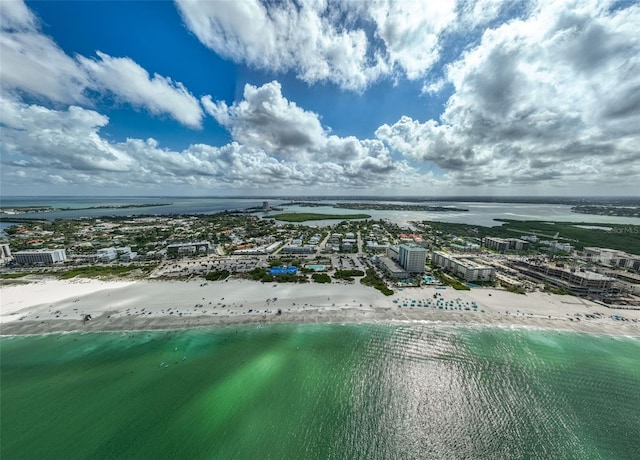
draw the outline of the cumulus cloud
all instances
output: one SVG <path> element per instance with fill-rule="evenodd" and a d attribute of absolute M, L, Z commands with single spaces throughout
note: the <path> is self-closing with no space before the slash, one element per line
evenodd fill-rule
<path fill-rule="evenodd" d="M 380 140 L 360 139 L 352 136 L 341 137 L 330 134 L 330 129 L 323 127 L 318 114 L 305 110 L 287 99 L 282 95 L 280 82 L 274 81 L 258 87 L 249 84 L 245 85 L 243 99 L 235 102 L 230 106 L 223 102 L 214 102 L 209 98 L 203 98 L 203 106 L 219 123 L 229 129 L 235 141 L 245 146 L 259 149 L 281 158 L 307 163 L 320 176 L 334 167 L 352 183 L 357 181 L 362 184 L 373 184 L 376 178 L 388 177 L 383 180 L 399 181 L 398 177 L 392 178 L 392 176 L 412 175 L 406 164 L 393 161 L 385 145 Z M 319 177 L 320 183 L 327 178 Z"/>
<path fill-rule="evenodd" d="M 235 140 L 249 146 L 257 147 L 282 156 L 295 156 L 314 149 L 324 141 L 326 133 L 321 124 L 318 115 L 312 112 L 306 111 L 282 96 L 280 82 L 274 81 L 259 87 L 247 84 L 244 89 L 244 99 L 229 106 L 224 101 L 213 102 L 210 97 L 203 98 L 202 102 L 205 110 L 217 120 L 221 125 L 230 130 Z"/>
<path fill-rule="evenodd" d="M 157 140 L 128 139 L 122 142 L 109 141 L 100 134 L 101 129 L 108 125 L 109 119 L 95 111 L 72 106 L 65 110 L 50 109 L 36 104 L 27 104 L 11 98 L 2 98 L 0 110 L 0 149 L 3 153 L 2 168 L 4 185 L 9 186 L 33 180 L 39 183 L 66 184 L 78 186 L 139 188 L 143 190 L 164 190 L 170 186 L 216 190 L 242 190 L 266 188 L 279 189 L 287 188 L 314 189 L 362 188 L 374 185 L 382 189 L 395 186 L 403 187 L 416 178 L 415 173 L 405 162 L 392 162 L 382 142 L 375 140 L 362 141 L 354 138 L 325 137 L 323 142 L 330 154 L 315 159 L 279 157 L 266 150 L 260 145 L 242 144 L 235 141 L 220 147 L 203 144 L 193 144 L 180 151 L 162 148 Z M 302 110 L 296 106 L 285 104 L 291 110 Z"/>
<path fill-rule="evenodd" d="M 383 40 L 390 64 L 397 64 L 404 72 L 409 79 L 415 79 L 423 76 L 439 60 L 441 43 L 440 34 L 453 24 L 456 18 L 456 0 L 442 0 L 435 2 L 405 1 L 387 0 L 373 3 L 367 6 L 367 13 L 375 23 L 377 35 Z"/>
<path fill-rule="evenodd" d="M 377 52 L 370 52 L 365 31 L 360 28 L 350 28 L 338 23 L 338 18 L 344 18 L 349 13 L 343 10 L 340 4 L 315 1 L 263 3 L 259 0 L 250 0 L 238 2 L 199 2 L 186 0 L 177 2 L 177 6 L 187 26 L 202 43 L 220 55 L 259 68 L 283 72 L 293 68 L 301 79 L 307 82 L 331 81 L 344 88 L 360 90 L 385 71 L 386 64 Z"/>
<path fill-rule="evenodd" d="M 180 83 L 155 73 L 151 78 L 146 70 L 129 58 L 115 58 L 101 52 L 97 53 L 99 59 L 89 59 L 82 56 L 70 57 L 49 37 L 41 33 L 37 19 L 22 1 L 8 0 L 0 2 L 1 21 L 0 22 L 0 80 L 3 93 L 26 93 L 34 97 L 57 104 L 71 104 L 92 105 L 86 90 L 113 94 L 121 101 L 146 110 L 153 114 L 167 114 L 181 123 L 192 128 L 200 127 L 203 114 L 199 101 Z"/>
<path fill-rule="evenodd" d="M 440 36 L 457 18 L 456 0 L 432 2 L 399 1 L 361 2 L 308 1 L 294 2 L 263 2 L 259 0 L 236 2 L 200 2 L 189 0 L 175 0 L 186 25 L 202 43 L 220 55 L 258 68 L 281 72 L 293 70 L 299 78 L 308 83 L 331 82 L 344 89 L 362 91 L 372 82 L 398 72 L 411 80 L 424 76 L 439 59 L 441 45 Z"/>
<path fill-rule="evenodd" d="M 449 172 L 449 177 L 456 183 L 465 185 L 565 183 L 591 181 L 597 182 L 624 172 L 640 175 L 637 146 L 640 141 L 640 31 L 635 25 L 640 23 L 640 5 L 614 9 L 604 2 L 575 1 L 571 2 L 541 2 L 527 18 L 514 20 L 485 31 L 478 46 L 469 50 L 447 67 L 446 80 L 455 88 L 439 121 L 429 120 L 423 123 L 404 116 L 393 125 L 382 125 L 375 135 L 396 151 L 416 160 L 434 162 Z"/>
<path fill-rule="evenodd" d="M 71 106 L 66 110 L 53 110 L 37 105 L 29 105 L 14 101 L 7 98 L 2 98 L 0 114 L 0 143 L 3 153 L 3 163 L 11 165 L 30 166 L 47 169 L 57 169 L 87 171 L 126 171 L 132 166 L 132 160 L 127 154 L 100 137 L 97 131 L 108 123 L 108 118 L 94 111 Z"/>

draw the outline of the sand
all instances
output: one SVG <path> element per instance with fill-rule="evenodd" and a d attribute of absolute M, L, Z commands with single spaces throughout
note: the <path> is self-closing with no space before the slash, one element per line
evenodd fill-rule
<path fill-rule="evenodd" d="M 368 322 L 413 323 L 417 322 L 450 325 L 489 325 L 493 326 L 546 328 L 618 335 L 640 336 L 640 311 L 610 309 L 581 298 L 537 292 L 521 295 L 491 288 L 479 288 L 466 291 L 428 287 L 406 288 L 388 297 L 371 288 L 357 284 L 306 284 L 262 283 L 244 280 L 231 280 L 219 282 L 193 281 L 116 281 L 26 279 L 30 283 L 0 287 L 0 334 L 5 335 L 22 335 L 78 331 L 111 331 L 169 329 L 237 324 L 290 322 L 309 323 L 317 322 L 336 323 Z M 448 310 L 433 308 L 402 306 L 405 302 L 410 306 L 411 300 L 434 301 L 434 294 L 440 294 L 443 300 L 465 306 L 476 302 L 478 310 Z M 614 320 L 611 315 L 624 316 L 628 321 Z M 84 315 L 91 315 L 91 320 L 83 321 Z"/>

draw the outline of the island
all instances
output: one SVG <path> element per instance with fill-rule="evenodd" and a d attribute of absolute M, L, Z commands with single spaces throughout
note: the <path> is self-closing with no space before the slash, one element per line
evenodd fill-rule
<path fill-rule="evenodd" d="M 627 207 L 611 205 L 581 205 L 572 207 L 571 211 L 575 213 L 609 216 L 630 217 L 640 217 L 640 206 L 632 207 Z"/>
<path fill-rule="evenodd" d="M 10 207 L 6 206 L 0 206 L 0 216 L 5 215 L 13 215 L 29 213 L 45 213 L 63 211 L 75 211 L 101 209 L 130 209 L 166 206 L 173 204 L 171 203 L 139 203 L 137 204 L 128 204 L 106 205 L 102 205 L 76 208 L 66 207 L 40 206 L 14 206 Z"/>
<path fill-rule="evenodd" d="M 445 206 L 417 205 L 413 205 L 390 203 L 380 203 L 370 202 L 366 203 L 362 202 L 356 203 L 337 203 L 332 207 L 336 208 L 360 210 L 381 210 L 404 211 L 416 211 L 439 212 L 467 212 L 468 209 Z"/>
<path fill-rule="evenodd" d="M 284 213 L 275 215 L 269 217 L 279 221 L 292 222 L 301 222 L 317 220 L 342 220 L 365 219 L 371 218 L 371 215 L 365 214 L 333 214 L 311 213 Z"/>

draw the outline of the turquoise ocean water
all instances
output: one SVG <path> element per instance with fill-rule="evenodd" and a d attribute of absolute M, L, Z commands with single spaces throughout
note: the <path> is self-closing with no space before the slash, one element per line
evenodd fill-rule
<path fill-rule="evenodd" d="M 0 459 L 100 459 L 104 458 L 265 459 L 577 458 L 631 459 L 640 457 L 640 339 L 537 330 L 486 328 L 449 328 L 418 325 L 322 325 L 251 326 L 160 332 L 73 334 L 0 338 Z"/>

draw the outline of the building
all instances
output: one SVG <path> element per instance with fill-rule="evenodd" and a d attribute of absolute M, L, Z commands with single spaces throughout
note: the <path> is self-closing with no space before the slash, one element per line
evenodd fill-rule
<path fill-rule="evenodd" d="M 287 245 L 282 248 L 281 253 L 286 254 L 310 254 L 314 252 L 315 248 L 309 245 Z"/>
<path fill-rule="evenodd" d="M 515 251 L 528 251 L 530 243 L 522 239 L 514 238 L 507 238 L 507 239 L 492 237 L 484 237 L 484 243 L 485 247 L 500 252 L 504 252 L 512 250 Z"/>
<path fill-rule="evenodd" d="M 269 205 L 268 201 L 263 201 L 262 206 L 263 211 L 269 211 Z"/>
<path fill-rule="evenodd" d="M 111 247 L 107 248 L 97 249 L 97 258 L 102 262 L 106 262 L 104 263 L 110 262 L 118 258 L 118 253 L 116 248 L 114 247 Z"/>
<path fill-rule="evenodd" d="M 137 252 L 133 252 L 129 251 L 131 252 L 124 253 L 119 257 L 121 262 L 130 262 L 138 257 L 138 253 Z"/>
<path fill-rule="evenodd" d="M 612 249 L 595 247 L 585 247 L 583 251 L 583 257 L 587 259 L 589 262 L 603 264 L 601 265 L 613 266 L 634 271 L 640 271 L 640 256 L 626 253 L 627 252 Z"/>
<path fill-rule="evenodd" d="M 26 265 L 47 265 L 61 262 L 65 262 L 67 258 L 65 249 L 40 249 L 36 250 L 31 250 L 19 251 L 13 254 L 14 259 L 17 264 Z"/>
<path fill-rule="evenodd" d="M 376 256 L 375 261 L 377 266 L 389 276 L 393 278 L 400 279 L 408 278 L 409 276 L 408 272 L 395 261 L 388 257 L 384 256 Z"/>
<path fill-rule="evenodd" d="M 202 242 L 184 243 L 172 244 L 166 247 L 167 256 L 171 256 L 192 255 L 199 253 L 204 254 L 208 254 L 211 250 L 211 245 L 207 240 Z"/>
<path fill-rule="evenodd" d="M 353 249 L 354 245 L 354 243 L 350 241 L 343 240 L 342 244 L 341 245 L 341 250 L 344 251 L 350 251 Z"/>
<path fill-rule="evenodd" d="M 477 253 L 481 252 L 480 245 L 472 243 L 466 243 L 460 244 L 456 243 L 452 243 L 448 245 L 452 250 L 458 253 L 464 252 L 465 253 Z"/>
<path fill-rule="evenodd" d="M 408 273 L 424 273 L 425 269 L 426 255 L 426 249 L 418 246 L 412 246 L 405 244 L 401 244 L 398 248 L 398 257 L 399 263 Z"/>
<path fill-rule="evenodd" d="M 506 252 L 509 248 L 509 243 L 506 239 L 491 237 L 484 237 L 484 246 L 492 250 L 500 252 Z"/>
<path fill-rule="evenodd" d="M 386 253 L 386 251 L 389 246 L 388 244 L 379 244 L 378 242 L 371 240 L 367 240 L 366 243 L 366 250 L 371 252 L 375 252 Z"/>
<path fill-rule="evenodd" d="M 12 259 L 11 251 L 9 245 L 10 244 L 0 244 L 0 264 L 4 264 L 8 262 Z"/>
<path fill-rule="evenodd" d="M 438 266 L 469 282 L 488 282 L 496 280 L 496 272 L 495 268 L 484 264 L 480 264 L 469 258 L 456 256 L 439 251 L 434 251 L 431 256 L 432 262 Z"/>
<path fill-rule="evenodd" d="M 396 245 L 392 245 L 387 248 L 385 253 L 387 257 L 393 260 L 398 261 L 399 259 L 399 247 Z"/>
<path fill-rule="evenodd" d="M 582 296 L 609 296 L 617 292 L 616 284 L 616 279 L 612 277 L 589 271 L 583 270 L 568 269 L 555 265 L 544 263 L 537 263 L 530 261 L 515 261 L 511 264 L 522 273 L 533 279 L 541 281 L 552 286 L 562 288 L 567 290 L 575 295 Z"/>

